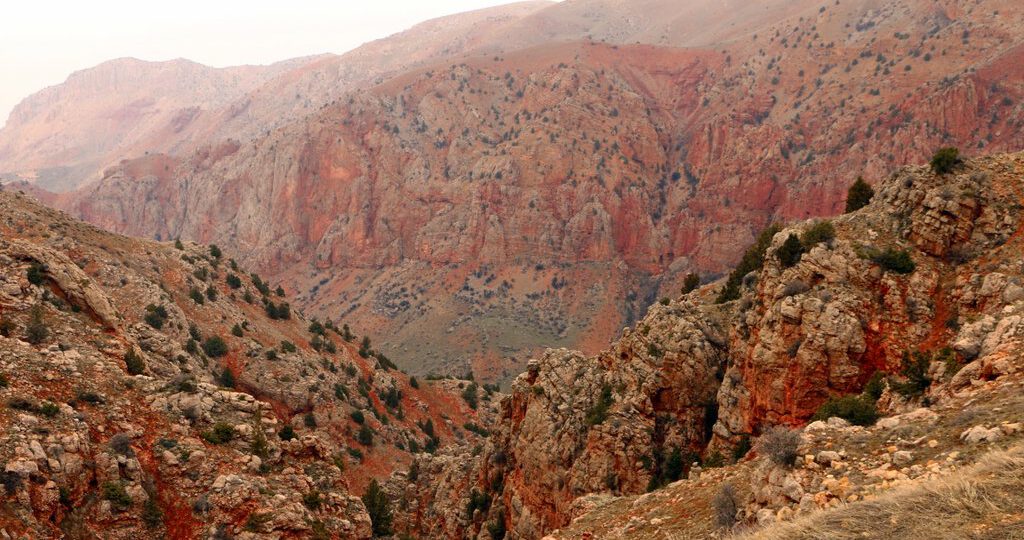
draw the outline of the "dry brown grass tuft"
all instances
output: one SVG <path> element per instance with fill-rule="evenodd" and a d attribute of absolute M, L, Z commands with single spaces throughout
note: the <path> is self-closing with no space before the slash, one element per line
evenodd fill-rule
<path fill-rule="evenodd" d="M 1007 450 L 992 452 L 971 467 L 943 478 L 904 488 L 898 488 L 873 500 L 846 505 L 834 510 L 815 513 L 795 520 L 737 536 L 737 540 L 805 540 L 902 539 L 959 540 L 968 539 L 989 540 L 1024 539 L 1024 445 Z"/>

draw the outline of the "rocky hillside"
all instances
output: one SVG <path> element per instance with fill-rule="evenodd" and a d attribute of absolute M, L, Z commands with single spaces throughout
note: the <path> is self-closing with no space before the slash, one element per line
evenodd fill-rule
<path fill-rule="evenodd" d="M 367 340 L 325 320 L 306 319 L 274 285 L 244 270 L 214 246 L 150 242 L 121 237 L 79 222 L 17 194 L 0 190 L 0 429 L 5 435 L 0 442 L 0 535 L 4 537 L 228 537 L 243 533 L 252 538 L 368 538 L 371 522 L 360 498 L 372 478 L 385 478 L 396 468 L 405 468 L 414 454 L 477 441 L 493 419 L 492 388 L 457 380 L 418 381 L 402 373 Z"/>
<path fill-rule="evenodd" d="M 993 457 L 970 470 L 990 450 L 1020 446 L 1021 309 L 1024 308 L 1022 252 L 1024 153 L 992 156 L 955 163 L 949 173 L 915 166 L 887 175 L 868 206 L 830 221 L 804 222 L 768 230 L 760 249 L 751 248 L 743 271 L 678 298 L 665 298 L 610 348 L 594 356 L 556 349 L 531 362 L 501 404 L 498 426 L 478 456 L 456 449 L 439 456 L 418 456 L 414 480 L 398 472 L 388 486 L 400 511 L 398 527 L 429 537 L 538 538 L 660 538 L 667 533 L 689 538 L 716 537 L 716 512 L 738 528 L 800 518 L 816 526 L 841 521 L 841 516 L 857 515 L 856 504 L 889 504 L 894 526 L 917 538 L 916 530 L 967 531 L 981 525 L 997 531 L 1021 526 L 1019 514 L 1006 502 L 1020 484 L 984 484 Z M 929 530 L 928 509 L 900 524 L 897 497 L 922 497 L 959 481 L 980 483 L 992 491 L 992 505 L 973 517 L 933 513 Z M 818 510 L 852 505 L 835 518 L 813 516 Z M 804 537 L 831 538 L 826 527 Z M 879 524 L 863 517 L 865 532 Z M 943 481 L 950 474 L 976 475 Z"/>
<path fill-rule="evenodd" d="M 338 99 L 315 114 L 248 143 L 213 146 L 191 156 L 150 156 L 111 170 L 101 181 L 60 203 L 72 213 L 106 228 L 133 235 L 217 242 L 245 254 L 245 262 L 284 283 L 311 312 L 379 328 L 381 348 L 397 357 L 417 357 L 413 370 L 463 373 L 469 368 L 487 378 L 502 378 L 520 369 L 526 356 L 541 346 L 567 346 L 594 354 L 657 298 L 674 293 L 690 270 L 712 279 L 730 268 L 757 230 L 771 222 L 838 213 L 846 187 L 858 174 L 877 184 L 893 166 L 925 159 L 938 146 L 953 144 L 972 152 L 1018 150 L 1024 125 L 1024 85 L 1019 67 L 1024 49 L 1016 23 L 1024 18 L 1020 2 L 987 0 L 965 7 L 960 2 L 858 0 L 854 2 L 794 3 L 741 36 L 728 34 L 687 48 L 665 45 L 623 44 L 553 40 L 526 49 L 456 58 L 398 75 L 369 90 Z M 564 2 L 557 9 L 596 10 L 608 2 Z M 710 8 L 678 16 L 710 21 L 726 15 Z"/>

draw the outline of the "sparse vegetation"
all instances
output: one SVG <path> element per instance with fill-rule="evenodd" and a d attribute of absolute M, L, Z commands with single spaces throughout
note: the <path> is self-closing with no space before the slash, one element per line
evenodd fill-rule
<path fill-rule="evenodd" d="M 804 252 L 804 248 L 799 238 L 795 234 L 790 234 L 780 247 L 776 251 L 776 256 L 784 268 L 788 268 L 793 266 L 799 262 Z"/>
<path fill-rule="evenodd" d="M 208 442 L 216 445 L 225 444 L 232 441 L 237 436 L 236 431 L 232 425 L 224 422 L 216 422 L 210 430 L 202 434 L 203 438 Z"/>
<path fill-rule="evenodd" d="M 385 492 L 380 486 L 376 479 L 370 481 L 370 483 L 366 491 L 362 497 L 362 500 L 371 519 L 373 535 L 379 537 L 390 535 L 392 532 L 392 513 L 390 507 L 390 503 Z"/>
<path fill-rule="evenodd" d="M 158 330 L 162 329 L 167 320 L 169 315 L 165 307 L 161 305 L 155 305 L 151 304 L 145 307 L 146 313 L 144 317 L 145 322 L 154 329 Z"/>
<path fill-rule="evenodd" d="M 220 336 L 212 336 L 203 341 L 202 346 L 203 353 L 212 358 L 216 358 L 224 356 L 228 353 L 228 347 L 225 341 Z"/>
<path fill-rule="evenodd" d="M 134 348 L 129 348 L 124 357 L 127 372 L 131 375 L 137 375 L 142 374 L 145 370 L 145 363 L 141 356 L 137 354 Z"/>
<path fill-rule="evenodd" d="M 695 290 L 700 286 L 701 282 L 699 275 L 695 273 L 688 273 L 684 280 L 683 285 L 681 291 L 682 294 L 687 294 Z"/>
<path fill-rule="evenodd" d="M 132 499 L 128 494 L 123 485 L 119 482 L 110 481 L 103 484 L 101 489 L 103 499 L 109 501 L 115 510 L 124 511 L 132 505 Z"/>
<path fill-rule="evenodd" d="M 45 266 L 38 262 L 33 262 L 29 267 L 26 274 L 27 281 L 33 285 L 39 286 L 43 284 L 46 278 L 46 274 L 47 270 Z"/>
<path fill-rule="evenodd" d="M 913 398 L 922 395 L 928 388 L 932 382 L 928 372 L 932 358 L 932 354 L 918 350 L 912 354 L 904 353 L 901 372 L 904 381 L 890 381 L 890 388 L 907 398 Z"/>
<path fill-rule="evenodd" d="M 832 417 L 839 417 L 855 425 L 864 426 L 871 426 L 878 420 L 879 416 L 875 403 L 865 396 L 859 395 L 849 395 L 836 398 L 831 398 L 819 407 L 814 416 L 813 420 L 827 420 Z"/>
<path fill-rule="evenodd" d="M 41 304 L 37 304 L 31 308 L 29 320 L 25 328 L 25 339 L 29 344 L 37 345 L 46 340 L 50 334 L 49 328 L 46 324 L 44 318 L 44 310 Z"/>
<path fill-rule="evenodd" d="M 721 528 L 730 528 L 734 526 L 737 521 L 736 517 L 738 509 L 738 505 L 737 498 L 734 486 L 730 482 L 722 485 L 712 502 L 712 506 L 714 510 L 716 524 Z"/>
<path fill-rule="evenodd" d="M 763 268 L 764 257 L 773 237 L 781 230 L 781 225 L 773 224 L 761 231 L 753 245 L 747 249 L 738 265 L 730 274 L 725 285 L 717 298 L 717 303 L 722 303 L 737 299 L 740 295 L 740 287 L 746 275 Z"/>
<path fill-rule="evenodd" d="M 830 220 L 822 220 L 816 222 L 803 233 L 800 240 L 805 250 L 809 250 L 818 244 L 831 242 L 836 236 L 834 226 Z"/>
<path fill-rule="evenodd" d="M 286 424 L 278 433 L 279 438 L 284 441 L 289 441 L 295 438 L 296 434 L 293 427 L 289 424 Z"/>
<path fill-rule="evenodd" d="M 900 274 L 908 274 L 913 273 L 916 269 L 916 264 L 907 250 L 903 249 L 890 248 L 884 250 L 880 250 L 873 248 L 863 248 L 863 256 L 864 256 L 880 266 L 885 270 Z"/>
<path fill-rule="evenodd" d="M 461 395 L 463 399 L 471 409 L 476 410 L 478 406 L 478 385 L 474 382 L 466 386 Z"/>
<path fill-rule="evenodd" d="M 593 426 L 603 423 L 607 419 L 609 407 L 613 404 L 612 389 L 611 385 L 606 383 L 602 387 L 601 393 L 597 401 L 586 414 L 586 424 Z"/>
<path fill-rule="evenodd" d="M 858 210 L 868 205 L 875 194 L 873 189 L 868 183 L 864 181 L 862 177 L 858 177 L 848 190 L 845 211 L 847 214 Z"/>
<path fill-rule="evenodd" d="M 798 454 L 798 447 L 800 443 L 800 431 L 784 426 L 774 426 L 765 431 L 758 441 L 758 451 L 769 458 L 774 464 L 785 467 L 794 467 Z"/>
<path fill-rule="evenodd" d="M 931 170 L 938 175 L 944 175 L 953 171 L 955 167 L 962 162 L 958 148 L 946 147 L 938 150 L 931 159 L 930 164 Z"/>
<path fill-rule="evenodd" d="M 361 427 L 357 434 L 357 441 L 364 446 L 368 447 L 373 445 L 373 431 L 368 425 L 364 423 Z"/>

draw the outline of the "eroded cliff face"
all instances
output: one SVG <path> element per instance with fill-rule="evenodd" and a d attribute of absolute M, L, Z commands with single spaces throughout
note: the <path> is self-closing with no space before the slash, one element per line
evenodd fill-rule
<path fill-rule="evenodd" d="M 786 268 L 778 252 L 789 235 L 800 237 L 823 222 L 810 220 L 780 230 L 766 250 L 764 268 L 745 277 L 739 300 L 715 305 L 720 282 L 654 306 L 640 322 L 607 350 L 593 357 L 565 350 L 549 350 L 516 379 L 488 443 L 475 454 L 417 458 L 418 480 L 411 482 L 401 474 L 392 478 L 392 494 L 411 511 L 398 517 L 402 527 L 432 535 L 489 538 L 501 522 L 512 538 L 540 538 L 593 508 L 593 494 L 637 494 L 680 477 L 694 460 L 729 461 L 735 448 L 775 425 L 801 426 L 831 397 L 860 393 L 876 371 L 902 381 L 906 354 L 924 355 L 930 386 L 925 389 L 927 403 L 940 404 L 971 385 L 1019 372 L 1024 366 L 1015 344 L 1019 341 L 1024 272 L 1019 261 L 1024 154 L 1012 154 L 970 159 L 949 174 L 937 175 L 926 167 L 907 167 L 886 178 L 868 207 L 830 221 L 835 234 L 816 244 L 807 242 L 799 259 Z M 885 411 L 899 414 L 920 405 L 889 389 L 878 404 Z M 912 266 L 878 262 L 886 251 L 906 254 Z M 432 500 L 428 494 L 440 485 L 445 495 Z M 779 501 L 801 502 L 802 492 Z M 781 491 L 785 474 L 772 479 Z"/>
<path fill-rule="evenodd" d="M 99 225 L 135 235 L 190 238 L 233 246 L 252 265 L 285 282 L 312 312 L 373 324 L 385 350 L 403 358 L 416 348 L 420 371 L 465 372 L 467 362 L 480 373 L 500 378 L 518 372 L 524 355 L 544 344 L 597 352 L 614 333 L 660 296 L 672 295 L 688 269 L 712 276 L 727 270 L 756 231 L 772 220 L 802 219 L 839 212 L 846 187 L 859 174 L 876 183 L 896 165 L 920 161 L 943 143 L 989 151 L 1020 149 L 1024 93 L 1018 66 L 1024 52 L 1014 27 L 1021 15 L 1018 3 L 990 0 L 969 10 L 932 2 L 856 2 L 805 11 L 714 49 L 562 42 L 494 55 L 460 58 L 398 76 L 364 92 L 338 99 L 311 116 L 227 151 L 220 145 L 154 168 L 143 164 L 165 159 L 153 156 L 114 170 L 93 188 L 58 204 Z"/>

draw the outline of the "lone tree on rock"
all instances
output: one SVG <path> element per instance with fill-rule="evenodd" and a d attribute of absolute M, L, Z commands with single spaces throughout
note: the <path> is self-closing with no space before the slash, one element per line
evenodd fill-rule
<path fill-rule="evenodd" d="M 373 535 L 376 537 L 388 536 L 392 531 L 392 515 L 389 502 L 386 494 L 374 478 L 370 483 L 362 498 L 364 504 L 371 519 Z"/>
<path fill-rule="evenodd" d="M 850 213 L 860 209 L 869 204 L 874 195 L 874 190 L 868 183 L 864 181 L 862 177 L 858 177 L 856 181 L 849 188 L 847 197 L 845 213 Z"/>

